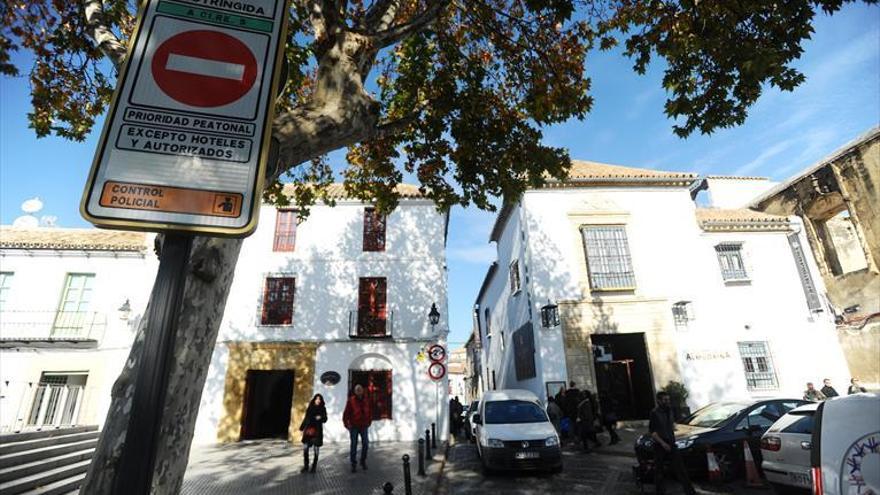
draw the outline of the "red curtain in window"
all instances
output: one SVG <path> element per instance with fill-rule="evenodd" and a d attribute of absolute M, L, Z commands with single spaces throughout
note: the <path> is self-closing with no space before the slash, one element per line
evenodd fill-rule
<path fill-rule="evenodd" d="M 295 210 L 277 210 L 273 250 L 276 251 L 294 251 L 295 246 L 297 213 Z"/>
<path fill-rule="evenodd" d="M 295 288 L 295 279 L 286 277 L 274 277 L 266 279 L 263 297 L 261 323 L 264 325 L 282 325 L 291 324 L 292 320 Z"/>
<path fill-rule="evenodd" d="M 358 335 L 373 336 L 385 335 L 386 331 L 387 311 L 387 283 L 385 278 L 374 277 L 376 278 L 361 278 L 359 286 L 358 321 Z"/>
<path fill-rule="evenodd" d="M 349 393 L 353 394 L 355 385 L 361 385 L 365 390 L 365 395 L 370 402 L 374 420 L 387 419 L 392 419 L 392 393 L 393 389 L 392 382 L 392 370 L 350 370 L 349 375 Z"/>
<path fill-rule="evenodd" d="M 363 247 L 364 251 L 384 251 L 385 245 L 386 218 L 380 214 L 373 208 L 365 208 L 364 216 Z"/>

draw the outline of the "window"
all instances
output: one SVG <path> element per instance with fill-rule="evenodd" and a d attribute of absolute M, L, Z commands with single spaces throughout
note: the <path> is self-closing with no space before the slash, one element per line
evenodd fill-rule
<path fill-rule="evenodd" d="M 773 390 L 778 388 L 777 380 L 768 347 L 767 342 L 738 342 L 739 351 L 743 364 L 747 387 L 751 391 Z"/>
<path fill-rule="evenodd" d="M 353 394 L 355 385 L 361 385 L 365 391 L 365 396 L 370 403 L 372 412 L 372 420 L 392 419 L 392 370 L 349 370 L 349 393 Z"/>
<path fill-rule="evenodd" d="M 802 411 L 793 415 L 799 418 L 781 431 L 784 433 L 791 433 L 811 435 L 813 433 L 814 419 L 814 411 Z"/>
<path fill-rule="evenodd" d="M 743 430 L 751 428 L 758 428 L 761 432 L 765 431 L 785 413 L 781 411 L 777 403 L 771 402 L 757 407 L 750 411 L 744 419 L 740 421 L 736 428 L 738 430 Z"/>
<path fill-rule="evenodd" d="M 87 380 L 87 375 L 83 373 L 79 374 L 64 374 L 42 373 L 38 386 L 35 391 L 30 413 L 28 417 L 28 425 L 67 425 L 76 423 L 83 395 L 83 391 Z"/>
<path fill-rule="evenodd" d="M 75 334 L 82 330 L 87 320 L 87 312 L 89 308 L 93 293 L 94 274 L 70 273 L 66 278 L 61 300 L 53 325 L 52 335 L 69 334 Z"/>
<path fill-rule="evenodd" d="M 5 305 L 9 298 L 9 294 L 11 290 L 11 285 L 14 274 L 13 272 L 0 272 L 0 312 L 4 309 Z"/>
<path fill-rule="evenodd" d="M 724 281 L 741 281 L 748 280 L 748 276 L 743 262 L 742 253 L 742 244 L 738 243 L 723 243 L 715 246 L 716 252 L 721 269 Z"/>
<path fill-rule="evenodd" d="M 514 260 L 514 261 L 510 263 L 509 270 L 510 286 L 511 294 L 515 294 L 520 291 L 521 285 L 520 276 L 518 264 L 518 260 Z"/>
<path fill-rule="evenodd" d="M 359 299 L 358 303 L 357 336 L 386 336 L 387 310 L 387 282 L 385 277 L 375 277 L 373 278 L 361 278 L 359 285 Z"/>
<path fill-rule="evenodd" d="M 490 315 L 490 310 L 489 308 L 485 308 L 484 312 L 484 316 L 486 332 L 487 337 L 491 337 Z"/>
<path fill-rule="evenodd" d="M 581 232 L 586 255 L 591 288 L 595 290 L 625 290 L 635 288 L 635 279 L 624 225 L 605 225 L 601 226 L 581 226 Z"/>
<path fill-rule="evenodd" d="M 693 309 L 693 304 L 689 301 L 680 301 L 673 304 L 672 311 L 676 327 L 686 327 L 690 321 L 694 320 Z"/>
<path fill-rule="evenodd" d="M 280 252 L 287 252 L 294 251 L 295 247 L 297 220 L 297 212 L 294 210 L 277 210 L 274 240 L 273 247 L 273 251 Z"/>
<path fill-rule="evenodd" d="M 824 249 L 825 259 L 831 272 L 835 276 L 843 275 L 847 273 L 863 270 L 868 267 L 867 260 L 854 224 L 854 220 L 851 216 L 849 210 L 844 208 L 833 215 L 823 220 L 815 222 L 816 232 Z"/>
<path fill-rule="evenodd" d="M 380 214 L 373 208 L 366 208 L 364 212 L 363 251 L 385 251 L 386 217 Z"/>
<path fill-rule="evenodd" d="M 266 279 L 263 297 L 261 321 L 261 325 L 290 325 L 292 321 L 295 290 L 295 278 L 291 277 L 270 277 Z"/>

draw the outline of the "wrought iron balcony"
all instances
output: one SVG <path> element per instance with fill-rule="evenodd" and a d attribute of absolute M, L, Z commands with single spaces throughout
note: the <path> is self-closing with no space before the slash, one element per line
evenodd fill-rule
<path fill-rule="evenodd" d="M 77 346 L 94 347 L 103 336 L 107 322 L 106 315 L 100 312 L 78 311 L 2 310 L 0 314 L 0 347 L 14 347 L 25 344 L 32 345 L 44 344 L 49 345 L 60 343 Z"/>
<path fill-rule="evenodd" d="M 379 315 L 372 311 L 364 310 L 350 311 L 349 320 L 349 338 L 358 339 L 393 338 L 393 312 L 386 311 Z"/>

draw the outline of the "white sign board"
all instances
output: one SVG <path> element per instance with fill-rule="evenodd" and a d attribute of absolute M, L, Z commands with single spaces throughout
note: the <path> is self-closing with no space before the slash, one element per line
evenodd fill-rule
<path fill-rule="evenodd" d="M 255 229 L 269 146 L 271 119 L 284 45 L 288 8 L 286 0 L 147 0 L 140 14 L 138 24 L 103 131 L 81 205 L 82 216 L 97 226 L 165 231 L 183 231 L 236 236 L 248 235 Z"/>

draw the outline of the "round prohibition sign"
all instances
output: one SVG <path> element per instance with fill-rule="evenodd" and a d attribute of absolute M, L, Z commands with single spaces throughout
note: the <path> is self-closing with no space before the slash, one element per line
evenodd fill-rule
<path fill-rule="evenodd" d="M 430 347 L 428 351 L 429 356 L 431 361 L 436 363 L 444 360 L 446 356 L 446 351 L 444 347 L 438 344 L 435 344 Z"/>
<path fill-rule="evenodd" d="M 433 362 L 428 368 L 428 374 L 431 379 L 436 380 L 442 379 L 446 373 L 446 366 L 439 362 Z"/>
<path fill-rule="evenodd" d="M 190 30 L 175 35 L 162 42 L 154 53 L 151 65 L 151 72 L 156 83 L 167 96 L 181 103 L 196 107 L 216 107 L 233 103 L 249 92 L 254 85 L 257 75 L 257 61 L 250 48 L 237 38 L 221 32 L 208 30 Z"/>

